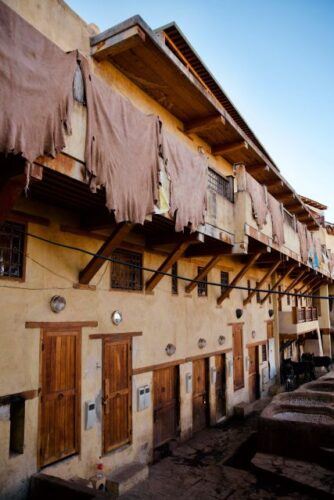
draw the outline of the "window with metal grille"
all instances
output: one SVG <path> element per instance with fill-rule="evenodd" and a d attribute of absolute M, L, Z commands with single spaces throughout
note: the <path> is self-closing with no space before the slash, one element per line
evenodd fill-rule
<path fill-rule="evenodd" d="M 221 293 L 223 293 L 226 289 L 226 285 L 230 284 L 229 283 L 229 273 L 227 272 L 221 271 L 220 279 L 221 283 Z"/>
<path fill-rule="evenodd" d="M 112 262 L 111 265 L 111 288 L 115 289 L 134 290 L 142 290 L 143 285 L 142 278 L 142 254 L 120 249 L 113 252 L 111 257 L 128 264 L 131 264 L 139 267 L 133 267 L 122 263 Z"/>
<path fill-rule="evenodd" d="M 25 236 L 24 232 L 26 227 L 22 224 L 14 223 L 7 221 L 0 225 L 0 276 L 11 278 L 22 278 L 23 276 L 24 250 Z"/>
<path fill-rule="evenodd" d="M 234 180 L 232 175 L 227 178 L 223 177 L 209 167 L 208 172 L 208 188 L 212 191 L 226 198 L 233 203 L 234 199 L 233 184 Z"/>
<path fill-rule="evenodd" d="M 268 361 L 267 360 L 267 348 L 266 344 L 262 344 L 262 362 Z"/>
<path fill-rule="evenodd" d="M 197 286 L 198 296 L 206 296 L 208 295 L 207 276 L 205 276 L 205 277 L 201 279 L 201 283 L 198 283 Z M 200 273 L 201 272 L 203 268 L 202 267 L 198 267 L 198 273 Z"/>
<path fill-rule="evenodd" d="M 172 275 L 171 280 L 172 294 L 178 295 L 178 281 L 177 277 L 178 271 L 178 267 L 177 262 L 175 262 L 172 267 Z"/>

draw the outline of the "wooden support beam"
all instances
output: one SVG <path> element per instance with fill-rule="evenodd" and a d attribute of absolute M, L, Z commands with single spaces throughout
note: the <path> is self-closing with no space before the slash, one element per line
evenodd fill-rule
<path fill-rule="evenodd" d="M 0 189 L 0 222 L 4 221 L 10 213 L 16 202 L 19 197 L 23 191 L 26 183 L 26 174 L 22 173 L 8 178 L 2 182 Z"/>
<path fill-rule="evenodd" d="M 276 181 L 266 184 L 268 190 L 279 188 L 282 188 L 284 186 L 284 182 L 281 180 L 276 180 Z"/>
<path fill-rule="evenodd" d="M 177 244 L 185 241 L 185 236 L 181 233 L 170 232 L 172 233 L 168 233 L 160 234 L 158 233 L 153 236 L 146 237 L 146 243 L 149 248 L 153 248 L 158 246 L 163 245 Z M 196 243 L 204 242 L 204 235 L 201 233 L 194 233 L 188 237 L 188 241 L 192 240 Z"/>
<path fill-rule="evenodd" d="M 235 277 L 230 284 L 231 287 L 236 286 L 243 277 L 247 272 L 256 262 L 262 254 L 263 253 L 259 252 L 253 255 L 252 255 L 248 261 Z M 220 305 L 225 299 L 229 297 L 231 292 L 233 288 L 226 288 L 223 292 L 217 299 L 217 304 Z"/>
<path fill-rule="evenodd" d="M 273 291 L 277 290 L 277 289 L 281 282 L 282 283 L 284 279 L 288 277 L 289 275 L 298 265 L 297 263 L 294 263 L 290 265 L 286 271 L 275 283 L 271 289 L 271 291 Z M 269 298 L 270 294 L 270 292 L 267 292 L 265 296 L 261 299 L 261 304 L 264 304 L 267 299 Z"/>
<path fill-rule="evenodd" d="M 279 297 L 279 300 L 281 300 L 284 296 L 286 294 L 302 281 L 305 277 L 309 271 L 308 269 L 306 270 L 302 270 L 297 276 L 288 286 Z"/>
<path fill-rule="evenodd" d="M 91 54 L 96 60 L 100 61 L 110 56 L 114 56 L 120 53 L 131 49 L 139 44 L 139 43 L 144 42 L 146 37 L 144 31 L 138 26 L 134 26 L 112 36 L 92 47 Z"/>
<path fill-rule="evenodd" d="M 195 279 L 196 280 L 200 281 L 204 279 L 210 271 L 211 270 L 216 266 L 221 259 L 223 255 L 218 255 L 213 257 L 209 260 L 209 261 L 196 276 Z M 196 288 L 197 284 L 198 283 L 192 282 L 185 287 L 186 294 L 187 293 L 191 293 L 194 288 Z"/>
<path fill-rule="evenodd" d="M 303 284 L 297 291 L 297 293 L 301 293 L 314 283 L 319 280 L 319 276 L 314 276 L 312 275 L 308 277 L 307 276 L 305 281 Z"/>
<path fill-rule="evenodd" d="M 182 257 L 189 245 L 199 242 L 192 238 L 188 238 L 179 243 L 172 252 L 163 262 L 160 266 L 157 273 L 156 271 L 149 280 L 147 280 L 145 287 L 146 291 L 151 292 L 157 285 L 161 281 L 164 276 L 159 272 L 168 272 L 172 267 L 175 262 Z"/>
<path fill-rule="evenodd" d="M 290 193 L 282 192 L 284 193 L 279 193 L 275 196 L 279 202 L 287 204 L 290 200 L 296 199 L 294 193 Z"/>
<path fill-rule="evenodd" d="M 46 227 L 50 225 L 50 220 L 47 218 L 39 216 L 33 214 L 29 214 L 21 211 L 15 210 L 11 210 L 8 215 L 8 220 L 10 220 L 14 222 L 29 223 L 29 222 L 35 224 L 43 226 L 47 226 Z"/>
<path fill-rule="evenodd" d="M 259 173 L 265 172 L 269 172 L 270 171 L 270 167 L 267 165 L 263 165 L 252 165 L 246 166 L 246 170 L 253 176 Z"/>
<path fill-rule="evenodd" d="M 224 144 L 220 144 L 212 146 L 211 150 L 213 155 L 217 156 L 218 155 L 224 155 L 224 154 L 240 150 L 241 149 L 248 149 L 249 147 L 247 142 L 245 141 L 238 141 L 236 142 Z"/>
<path fill-rule="evenodd" d="M 319 279 L 309 287 L 308 287 L 304 293 L 307 294 L 311 294 L 321 286 L 324 280 L 324 278 L 323 277 Z"/>
<path fill-rule="evenodd" d="M 211 116 L 203 119 L 199 119 L 193 120 L 184 124 L 184 131 L 190 134 L 194 133 L 195 134 L 199 132 L 216 128 L 220 126 L 225 126 L 225 118 L 221 115 L 216 116 Z"/>
<path fill-rule="evenodd" d="M 118 225 L 96 253 L 100 256 L 105 257 L 109 257 L 113 250 L 117 248 L 121 243 L 124 239 L 126 235 L 130 232 L 134 225 L 126 222 Z M 80 273 L 79 276 L 79 284 L 88 284 L 105 262 L 105 259 L 94 256 Z"/>
<path fill-rule="evenodd" d="M 244 306 L 248 304 L 252 299 L 252 298 L 262 286 L 271 276 L 276 270 L 281 263 L 281 261 L 279 260 L 273 264 L 265 274 L 256 287 L 253 291 L 250 291 L 248 296 L 247 297 L 243 302 Z"/>

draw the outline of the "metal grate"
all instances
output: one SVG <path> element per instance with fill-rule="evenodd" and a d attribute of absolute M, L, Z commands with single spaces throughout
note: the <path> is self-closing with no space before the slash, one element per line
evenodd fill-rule
<path fill-rule="evenodd" d="M 113 262 L 111 264 L 111 288 L 115 289 L 132 290 L 142 290 L 143 286 L 142 273 L 142 254 L 120 249 L 118 249 L 112 253 L 112 258 L 131 264 L 141 267 L 139 268 L 131 267 L 126 265 Z"/>
<path fill-rule="evenodd" d="M 202 297 L 208 295 L 207 276 L 206 276 L 200 280 L 202 282 L 197 284 L 198 296 Z M 203 268 L 202 267 L 198 267 L 198 273 L 200 273 L 201 272 Z"/>
<path fill-rule="evenodd" d="M 225 293 L 224 292 L 226 289 L 226 287 L 229 283 L 229 273 L 227 272 L 221 271 L 220 275 L 221 287 L 221 293 Z"/>
<path fill-rule="evenodd" d="M 234 201 L 233 184 L 233 176 L 229 176 L 228 178 L 225 178 L 210 168 L 208 170 L 208 188 L 212 191 L 226 198 L 232 202 Z"/>
<path fill-rule="evenodd" d="M 22 224 L 19 224 L 6 221 L 0 225 L 0 276 L 3 276 L 11 278 L 22 278 L 23 276 L 24 248 L 25 236 L 24 232 L 26 227 Z"/>
<path fill-rule="evenodd" d="M 172 275 L 171 282 L 172 294 L 177 295 L 178 293 L 178 281 L 177 277 L 178 271 L 178 267 L 177 262 L 175 262 L 172 267 Z"/>

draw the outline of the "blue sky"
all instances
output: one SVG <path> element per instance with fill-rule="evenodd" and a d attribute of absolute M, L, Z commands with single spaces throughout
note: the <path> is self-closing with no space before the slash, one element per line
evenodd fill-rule
<path fill-rule="evenodd" d="M 94 22 L 102 31 L 135 14 L 140 14 L 153 29 L 172 21 L 176 21 L 204 62 L 219 82 L 288 180 L 298 192 L 328 205 L 327 219 L 334 222 L 334 0 L 169 0 L 164 2 L 155 0 L 113 0 L 67 0 L 69 5 L 87 22 Z"/>

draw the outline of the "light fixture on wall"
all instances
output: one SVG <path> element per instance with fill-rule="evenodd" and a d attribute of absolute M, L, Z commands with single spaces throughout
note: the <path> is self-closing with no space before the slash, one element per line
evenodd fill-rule
<path fill-rule="evenodd" d="M 198 341 L 198 348 L 203 349 L 206 345 L 206 340 L 204 338 L 200 338 Z"/>
<path fill-rule="evenodd" d="M 224 345 L 226 341 L 226 337 L 224 335 L 220 335 L 218 338 L 218 344 L 220 345 Z"/>
<path fill-rule="evenodd" d="M 50 301 L 50 306 L 51 310 L 55 313 L 59 313 L 65 309 L 66 305 L 66 300 L 64 297 L 57 295 L 56 295 L 52 297 Z"/>
<path fill-rule="evenodd" d="M 119 310 L 115 310 L 111 315 L 111 319 L 114 325 L 118 326 L 122 321 L 123 319 L 122 314 Z"/>
<path fill-rule="evenodd" d="M 254 329 L 251 333 L 251 337 L 254 339 L 256 336 L 256 332 Z"/>
<path fill-rule="evenodd" d="M 235 311 L 237 319 L 240 319 L 241 318 L 243 314 L 243 310 L 239 308 L 237 309 L 235 310 L 237 311 Z"/>
<path fill-rule="evenodd" d="M 176 351 L 176 348 L 174 344 L 170 343 L 166 345 L 165 351 L 168 356 L 172 356 Z"/>
<path fill-rule="evenodd" d="M 269 317 L 273 317 L 274 314 L 274 310 L 273 309 L 269 309 L 268 311 Z"/>

